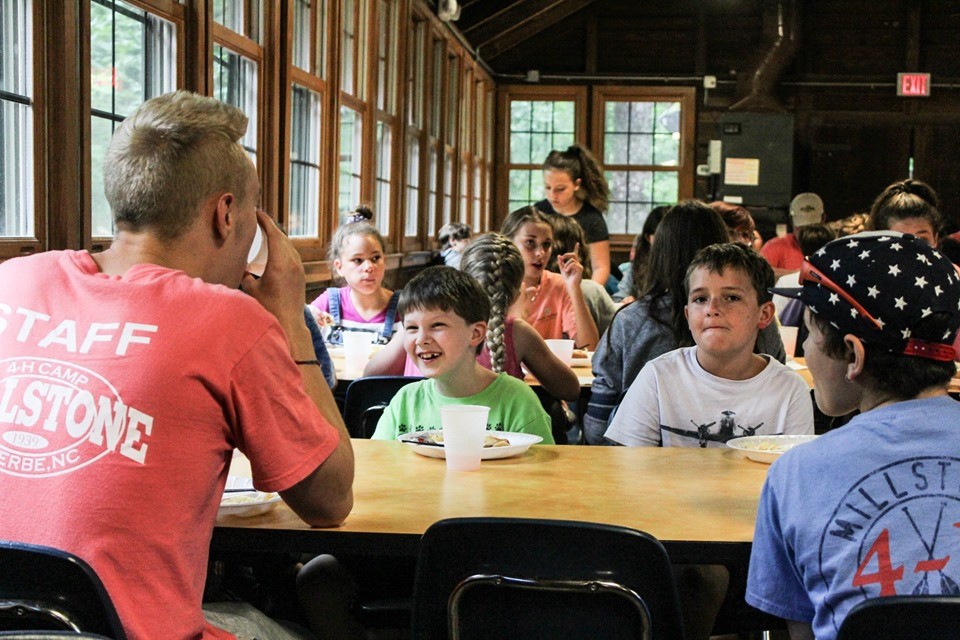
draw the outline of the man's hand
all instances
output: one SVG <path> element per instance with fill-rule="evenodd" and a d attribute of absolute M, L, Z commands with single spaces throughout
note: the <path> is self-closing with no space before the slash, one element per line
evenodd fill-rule
<path fill-rule="evenodd" d="M 299 254 L 292 242 L 279 228 L 266 212 L 258 209 L 257 216 L 268 246 L 267 263 L 262 277 L 258 279 L 247 272 L 241 282 L 242 289 L 276 317 L 285 331 L 303 325 L 303 311 L 305 304 L 305 275 Z"/>

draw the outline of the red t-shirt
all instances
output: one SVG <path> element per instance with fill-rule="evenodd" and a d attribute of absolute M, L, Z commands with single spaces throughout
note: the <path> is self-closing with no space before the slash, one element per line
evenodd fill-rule
<path fill-rule="evenodd" d="M 793 271 L 800 269 L 804 257 L 795 235 L 791 233 L 784 236 L 771 239 L 763 245 L 760 251 L 761 255 L 775 268 Z"/>
<path fill-rule="evenodd" d="M 52 546 L 71 552 L 89 562 L 105 584 L 130 639 L 228 638 L 232 635 L 205 624 L 200 606 L 213 527 L 234 446 L 249 457 L 255 485 L 265 491 L 286 490 L 307 476 L 336 449 L 339 438 L 298 383 L 300 373 L 290 358 L 284 332 L 271 314 L 242 292 L 207 283 L 178 271 L 147 264 L 135 265 L 122 277 L 103 275 L 87 252 L 49 252 L 0 263 L 0 489 L 0 538 Z"/>

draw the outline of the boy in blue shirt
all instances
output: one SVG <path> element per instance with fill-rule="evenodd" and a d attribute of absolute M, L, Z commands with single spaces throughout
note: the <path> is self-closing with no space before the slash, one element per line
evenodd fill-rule
<path fill-rule="evenodd" d="M 804 343 L 806 362 L 815 381 L 815 402 L 828 417 L 860 411 L 849 423 L 785 454 L 771 466 L 761 495 L 750 563 L 746 599 L 752 606 L 787 620 L 791 639 L 833 640 L 851 609 L 868 598 L 899 595 L 959 595 L 960 565 L 956 556 L 960 540 L 960 404 L 946 392 L 956 370 L 954 342 L 960 323 L 960 279 L 950 261 L 917 237 L 890 232 L 868 232 L 833 240 L 802 263 L 799 288 L 774 291 L 801 300 L 806 306 L 804 321 L 810 332 Z"/>
<path fill-rule="evenodd" d="M 497 374 L 480 365 L 475 358 L 484 343 L 491 308 L 489 298 L 476 280 L 466 274 L 444 266 L 429 267 L 407 284 L 400 296 L 398 311 L 403 320 L 403 343 L 409 358 L 420 368 L 427 380 L 407 385 L 393 398 L 378 423 L 373 439 L 394 439 L 399 435 L 416 431 L 441 429 L 439 406 L 454 404 L 490 406 L 487 430 L 522 432 L 540 436 L 546 444 L 554 444 L 550 420 L 535 393 L 524 382 L 505 373 Z"/>

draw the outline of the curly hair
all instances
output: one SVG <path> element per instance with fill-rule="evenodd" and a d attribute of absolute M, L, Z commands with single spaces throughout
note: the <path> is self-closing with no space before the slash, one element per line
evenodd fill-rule
<path fill-rule="evenodd" d="M 562 171 L 568 175 L 572 181 L 580 180 L 585 200 L 598 210 L 604 212 L 607 208 L 610 196 L 609 187 L 597 161 L 588 149 L 578 144 L 569 147 L 564 151 L 554 150 L 549 153 L 542 166 L 544 171 L 554 170 Z"/>
<path fill-rule="evenodd" d="M 491 310 L 486 338 L 486 345 L 490 354 L 492 368 L 495 373 L 502 373 L 505 356 L 504 336 L 506 315 L 509 308 L 519 294 L 525 269 L 524 262 L 519 250 L 509 237 L 496 233 L 488 233 L 475 238 L 464 251 L 461 262 L 461 270 L 478 281 L 490 300 Z"/>

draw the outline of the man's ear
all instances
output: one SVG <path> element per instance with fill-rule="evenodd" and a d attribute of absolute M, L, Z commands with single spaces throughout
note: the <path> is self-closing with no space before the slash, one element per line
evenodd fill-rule
<path fill-rule="evenodd" d="M 863 373 L 865 361 L 865 349 L 863 343 L 860 338 L 852 334 L 846 334 L 844 337 L 844 342 L 847 347 L 847 351 L 846 358 L 848 363 L 847 368 L 846 378 L 851 381 L 856 380 L 858 376 Z"/>
<path fill-rule="evenodd" d="M 234 214 L 234 209 L 237 200 L 233 194 L 229 193 L 224 193 L 217 197 L 215 202 L 214 223 L 214 230 L 219 240 L 225 240 L 234 230 L 236 223 L 236 218 Z"/>
<path fill-rule="evenodd" d="M 768 326 L 774 320 L 776 312 L 775 305 L 771 302 L 765 302 L 760 305 L 760 315 L 758 323 L 758 328 L 762 330 Z"/>

